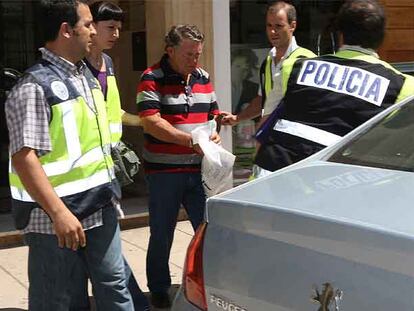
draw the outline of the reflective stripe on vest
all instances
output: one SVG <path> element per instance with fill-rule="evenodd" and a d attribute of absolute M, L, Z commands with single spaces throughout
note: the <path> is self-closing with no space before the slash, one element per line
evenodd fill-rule
<path fill-rule="evenodd" d="M 264 76 L 264 83 L 265 87 L 264 88 L 265 92 L 265 96 L 268 97 L 269 94 L 273 87 L 272 67 L 272 58 L 269 54 L 266 59 L 265 73 Z"/>
<path fill-rule="evenodd" d="M 52 147 L 52 151 L 40 157 L 39 160 L 52 186 L 60 197 L 84 192 L 94 187 L 108 183 L 115 178 L 113 170 L 113 163 L 110 154 L 110 135 L 106 111 L 106 107 L 102 92 L 98 89 L 93 76 L 85 74 L 92 92 L 94 103 L 93 107 L 89 107 L 83 97 L 79 95 L 69 80 L 61 80 L 56 74 L 58 69 L 48 67 L 51 65 L 43 67 L 36 66 L 30 71 L 44 90 L 48 102 L 51 108 L 52 117 L 49 126 L 49 130 Z M 12 195 L 14 200 L 33 202 L 33 200 L 26 191 L 19 177 L 10 166 L 9 178 Z M 67 87 L 67 100 L 55 96 L 53 87 L 53 83 L 58 83 L 61 89 Z"/>
<path fill-rule="evenodd" d="M 98 186 L 109 182 L 108 173 L 104 170 L 98 172 L 91 176 L 83 179 L 65 183 L 58 186 L 54 187 L 54 191 L 56 192 L 59 197 L 62 197 L 89 190 Z M 24 188 L 11 185 L 10 187 L 12 196 L 13 199 L 26 202 L 35 202 L 30 195 Z"/>
<path fill-rule="evenodd" d="M 78 157 L 74 157 L 75 154 L 72 154 L 72 152 L 69 152 L 69 160 L 62 160 L 50 163 L 44 164 L 43 168 L 47 176 L 54 176 L 64 174 L 75 168 L 83 167 L 84 166 L 89 165 L 95 162 L 101 162 L 104 158 L 104 153 L 108 154 L 107 152 L 103 152 L 101 147 L 97 147 L 91 150 L 90 150 L 83 155 Z"/>
<path fill-rule="evenodd" d="M 122 134 L 122 113 L 119 93 L 115 76 L 114 75 L 114 70 L 112 61 L 108 55 L 104 54 L 103 55 L 105 62 L 107 73 L 107 91 L 106 100 L 108 119 L 110 128 L 111 136 L 111 144 L 113 145 L 120 141 Z"/>
<path fill-rule="evenodd" d="M 323 130 L 300 123 L 287 120 L 283 119 L 279 119 L 274 126 L 274 130 L 286 133 L 295 136 L 303 138 L 307 140 L 312 141 L 324 146 L 329 146 L 339 141 L 342 137 Z"/>
<path fill-rule="evenodd" d="M 122 136 L 122 124 L 120 123 L 110 123 L 109 126 L 110 126 L 111 136 L 111 141 L 113 141 L 112 138 L 114 133 L 120 133 Z"/>

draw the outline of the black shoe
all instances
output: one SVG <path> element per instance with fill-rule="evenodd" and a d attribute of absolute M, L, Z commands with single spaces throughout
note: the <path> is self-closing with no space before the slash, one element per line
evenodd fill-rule
<path fill-rule="evenodd" d="M 151 303 L 154 307 L 159 308 L 167 308 L 171 307 L 171 302 L 168 293 L 162 292 L 153 292 L 155 293 L 151 293 Z"/>

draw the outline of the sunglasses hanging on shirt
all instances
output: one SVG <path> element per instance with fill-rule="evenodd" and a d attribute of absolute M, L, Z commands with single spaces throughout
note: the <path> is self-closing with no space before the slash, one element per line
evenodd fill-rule
<path fill-rule="evenodd" d="M 186 96 L 186 102 L 189 107 L 193 106 L 194 105 L 194 101 L 192 89 L 190 85 L 186 85 L 184 88 L 184 92 Z"/>

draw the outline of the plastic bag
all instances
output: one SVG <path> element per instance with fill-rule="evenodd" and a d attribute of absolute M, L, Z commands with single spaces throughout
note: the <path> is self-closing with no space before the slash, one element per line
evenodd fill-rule
<path fill-rule="evenodd" d="M 197 128 L 191 132 L 193 141 L 194 144 L 198 144 L 202 150 L 204 154 L 201 165 L 202 183 L 207 196 L 212 196 L 231 188 L 233 183 L 232 176 L 232 172 L 235 159 L 235 156 L 219 145 L 210 140 L 210 136 L 214 133 L 216 126 L 216 122 L 213 120 Z"/>

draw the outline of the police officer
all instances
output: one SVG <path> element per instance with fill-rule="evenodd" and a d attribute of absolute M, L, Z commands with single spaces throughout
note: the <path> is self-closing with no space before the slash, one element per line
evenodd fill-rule
<path fill-rule="evenodd" d="M 262 116 L 260 122 L 264 122 L 267 118 L 277 106 L 283 96 L 283 87 L 282 83 L 283 67 L 285 62 L 305 57 L 313 57 L 317 56 L 311 51 L 301 47 L 299 47 L 293 34 L 296 29 L 297 23 L 297 16 L 295 6 L 284 1 L 273 1 L 268 5 L 266 16 L 266 33 L 269 41 L 273 47 L 266 58 L 261 65 L 259 74 L 260 80 L 260 87 L 258 91 L 258 96 L 251 101 L 247 107 L 236 115 L 225 112 L 222 120 L 222 124 L 227 125 L 236 125 L 242 121 Z M 253 177 L 259 177 L 264 176 L 270 173 L 255 165 L 253 167 Z"/>
<path fill-rule="evenodd" d="M 122 257 L 120 233 L 116 210 L 117 200 L 113 185 L 114 178 L 113 164 L 110 154 L 111 138 L 105 103 L 102 93 L 95 79 L 81 60 L 90 50 L 92 39 L 96 34 L 91 13 L 85 0 L 68 0 L 64 1 L 42 0 L 39 4 L 39 25 L 45 38 L 41 60 L 28 69 L 9 94 L 5 108 L 10 141 L 9 150 L 11 157 L 10 183 L 13 213 L 16 228 L 23 230 L 29 250 L 28 266 L 29 288 L 29 311 L 70 310 L 71 294 L 83 285 L 79 265 L 90 273 L 96 304 L 98 310 L 134 310 L 130 293 L 127 287 L 124 262 Z"/>
<path fill-rule="evenodd" d="M 131 178 L 133 173 L 137 171 L 139 161 L 135 153 L 125 146 L 121 139 L 123 131 L 122 125 L 135 126 L 140 126 L 140 118 L 136 115 L 124 111 L 121 107 L 121 100 L 113 62 L 110 56 L 103 51 L 112 49 L 114 45 L 119 39 L 125 14 L 123 10 L 117 4 L 107 1 L 98 1 L 90 4 L 89 7 L 93 18 L 96 35 L 92 37 L 92 43 L 89 53 L 84 59 L 86 65 L 99 83 L 106 102 L 107 116 L 109 123 L 111 146 L 111 155 L 114 162 L 115 174 L 120 185 L 124 186 L 134 182 Z M 128 263 L 124 257 L 125 271 L 128 288 L 132 297 L 134 307 L 136 311 L 145 311 L 150 309 L 147 299 L 142 292 Z M 79 288 L 79 291 L 74 291 L 71 302 L 71 309 L 76 310 L 90 310 L 90 305 L 88 291 L 87 275 L 85 274 L 83 288 Z M 123 154 L 127 157 L 129 166 L 124 164 L 122 160 Z"/>
<path fill-rule="evenodd" d="M 385 17 L 383 9 L 375 0 L 352 0 L 346 2 L 340 9 L 337 19 L 341 47 L 336 55 L 328 55 L 311 59 L 301 59 L 289 64 L 285 63 L 283 77 L 287 90 L 281 104 L 269 120 L 262 128 L 266 134 L 258 137 L 261 145 L 254 163 L 267 170 L 273 171 L 299 161 L 336 142 L 343 136 L 384 109 L 414 93 L 414 78 L 402 74 L 380 59 L 375 51 L 383 41 L 385 30 Z"/>
<path fill-rule="evenodd" d="M 311 51 L 297 45 L 296 39 L 293 35 L 297 25 L 297 16 L 295 7 L 291 4 L 281 0 L 277 1 L 272 1 L 267 8 L 266 19 L 266 33 L 269 41 L 273 47 L 266 58 L 261 65 L 260 70 L 260 87 L 257 97 L 253 99 L 247 108 L 235 115 L 225 112 L 222 121 L 223 125 L 235 125 L 244 120 L 248 120 L 259 116 L 263 112 L 264 119 L 270 114 L 277 105 L 283 96 L 282 91 L 282 85 L 281 72 L 282 64 L 288 59 L 296 59 L 302 57 L 315 57 L 316 55 Z"/>

